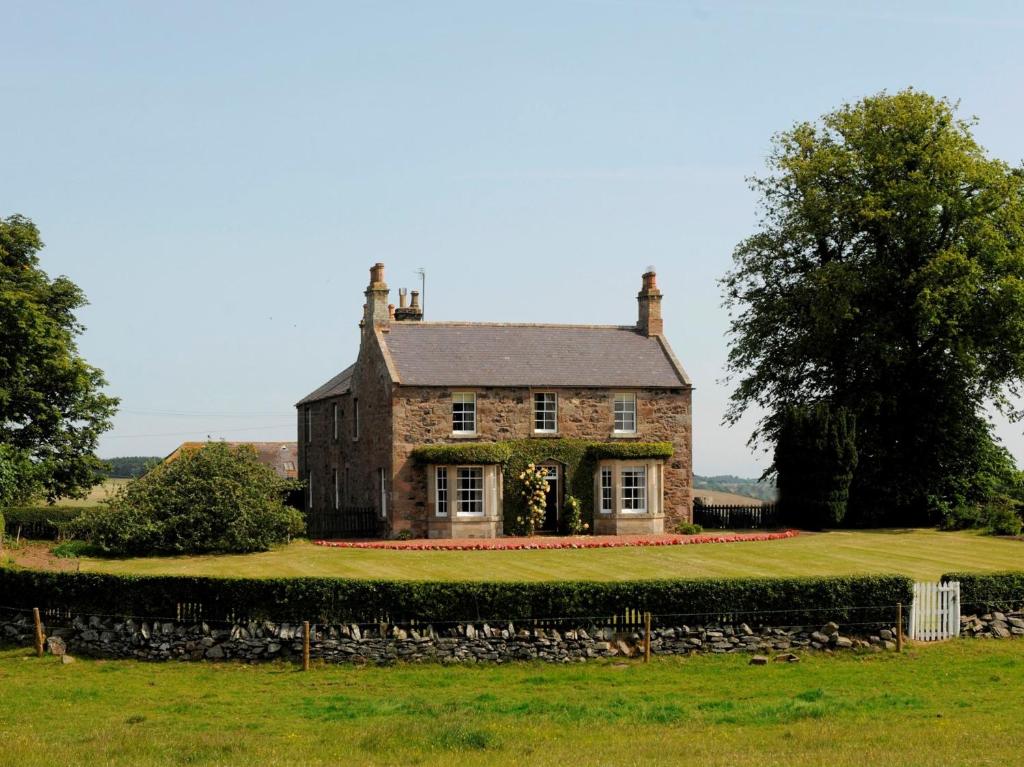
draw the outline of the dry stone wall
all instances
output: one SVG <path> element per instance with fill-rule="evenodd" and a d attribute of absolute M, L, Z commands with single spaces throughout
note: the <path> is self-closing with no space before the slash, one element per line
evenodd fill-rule
<path fill-rule="evenodd" d="M 506 624 L 467 623 L 443 628 L 352 624 L 314 626 L 311 632 L 311 657 L 333 663 L 389 663 L 397 661 L 459 663 L 526 661 L 575 662 L 601 658 L 632 657 L 642 653 L 643 638 L 639 630 L 624 631 L 608 626 L 557 628 Z M 209 624 L 76 616 L 46 628 L 47 646 L 52 654 L 151 660 L 236 660 L 248 662 L 301 657 L 303 646 L 303 625 L 267 622 L 213 626 Z M 895 650 L 894 627 L 881 628 L 872 636 L 850 636 L 838 624 L 830 622 L 821 627 L 753 628 L 747 625 L 663 626 L 652 629 L 651 652 L 655 655 L 684 655 L 700 653 L 789 653 L 795 650 Z M 0 642 L 31 646 L 35 632 L 31 616 L 21 613 L 0 616 Z"/>

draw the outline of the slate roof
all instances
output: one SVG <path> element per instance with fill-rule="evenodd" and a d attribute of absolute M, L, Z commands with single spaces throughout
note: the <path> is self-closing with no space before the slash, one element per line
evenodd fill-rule
<path fill-rule="evenodd" d="M 388 332 L 381 334 L 396 374 L 396 383 L 411 386 L 466 386 L 622 388 L 681 388 L 690 386 L 689 379 L 665 342 L 657 337 L 646 337 L 630 326 L 562 325 L 393 321 Z M 352 366 L 301 400 L 298 405 L 349 392 Z"/>
<path fill-rule="evenodd" d="M 306 403 L 340 395 L 348 392 L 351 388 L 351 379 L 355 364 L 348 367 L 299 401 L 296 405 L 301 405 Z"/>

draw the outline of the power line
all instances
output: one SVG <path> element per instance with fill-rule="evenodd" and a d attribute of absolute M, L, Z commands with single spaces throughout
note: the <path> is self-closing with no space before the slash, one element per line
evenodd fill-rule
<path fill-rule="evenodd" d="M 184 432 L 164 433 L 153 433 L 122 435 L 108 435 L 104 438 L 111 439 L 117 439 L 170 436 L 187 436 L 196 434 L 202 432 L 202 429 L 192 429 L 194 430 Z M 266 429 L 293 427 L 296 425 L 292 422 L 284 424 L 268 424 L 260 426 L 226 429 L 219 429 L 211 430 L 212 433 L 221 433 L 247 431 L 254 431 Z"/>
<path fill-rule="evenodd" d="M 275 412 L 234 412 L 236 413 L 222 412 L 186 411 L 164 410 L 138 410 L 120 409 L 119 413 L 139 415 L 183 417 L 227 417 L 232 418 L 273 416 L 274 417 L 285 417 L 293 414 L 279 411 Z"/>

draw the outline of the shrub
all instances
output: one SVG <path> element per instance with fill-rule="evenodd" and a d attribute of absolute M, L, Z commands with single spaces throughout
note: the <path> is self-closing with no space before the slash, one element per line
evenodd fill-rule
<path fill-rule="evenodd" d="M 702 525 L 693 523 L 683 523 L 679 523 L 675 529 L 676 534 L 687 535 L 694 535 L 702 533 L 703 529 Z"/>
<path fill-rule="evenodd" d="M 302 532 L 304 528 L 301 512 L 285 505 L 283 500 L 295 483 L 279 478 L 271 468 L 259 462 L 256 452 L 249 446 L 232 447 L 221 443 L 209 443 L 202 448 L 183 452 L 173 461 L 165 462 L 121 489 L 107 505 L 93 514 L 78 517 L 70 527 L 71 532 L 109 554 L 195 553 L 261 551 Z"/>
<path fill-rule="evenodd" d="M 981 614 L 994 610 L 1015 611 L 1024 607 L 1024 571 L 988 573 L 949 572 L 941 576 L 943 582 L 959 581 L 961 590 L 961 614 L 966 615 L 974 613 Z"/>
<path fill-rule="evenodd" d="M 146 617 L 177 615 L 180 605 L 187 605 L 197 620 L 257 620 L 371 623 L 497 621 L 556 618 L 590 624 L 596 616 L 620 616 L 628 609 L 647 611 L 693 625 L 716 620 L 744 621 L 752 625 L 821 625 L 823 621 L 894 624 L 896 603 L 911 604 L 912 579 L 902 576 L 866 576 L 803 578 L 676 579 L 614 582 L 472 582 L 357 580 L 314 578 L 251 579 L 135 576 L 88 573 L 62 573 L 0 568 L 0 590 L 10 606 L 58 608 L 77 613 Z"/>
<path fill-rule="evenodd" d="M 582 519 L 582 504 L 580 500 L 572 495 L 568 495 L 565 499 L 563 515 L 563 523 L 565 531 L 568 535 L 578 536 L 589 531 L 590 525 Z"/>
<path fill-rule="evenodd" d="M 979 506 L 963 504 L 959 504 L 946 510 L 940 528 L 949 531 L 975 529 L 985 526 L 982 510 Z"/>
<path fill-rule="evenodd" d="M 1022 529 L 1022 521 L 1017 511 L 1012 506 L 996 505 L 987 510 L 986 521 L 987 532 L 992 535 L 1003 536 L 1020 536 Z"/>
<path fill-rule="evenodd" d="M 88 507 L 42 506 L 31 506 L 9 507 L 3 511 L 6 521 L 3 527 L 12 538 L 19 533 L 23 538 L 46 540 L 55 540 L 63 536 L 72 522 L 82 515 L 94 513 L 103 507 L 98 506 Z"/>

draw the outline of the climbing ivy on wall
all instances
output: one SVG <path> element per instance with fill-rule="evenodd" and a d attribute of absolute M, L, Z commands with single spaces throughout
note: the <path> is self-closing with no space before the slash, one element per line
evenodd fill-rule
<path fill-rule="evenodd" d="M 482 463 L 502 465 L 504 490 L 503 529 L 510 531 L 517 529 L 516 517 L 526 514 L 525 503 L 519 492 L 518 476 L 530 463 L 537 464 L 553 461 L 563 464 L 565 475 L 565 494 L 574 496 L 580 500 L 582 521 L 593 529 L 594 496 L 593 487 L 597 460 L 605 459 L 667 459 L 673 455 L 673 445 L 668 442 L 594 442 L 589 440 L 562 438 L 558 439 L 525 439 L 504 441 L 499 443 L 473 443 L 430 445 L 416 448 L 411 455 L 419 464 L 435 464 Z"/>

